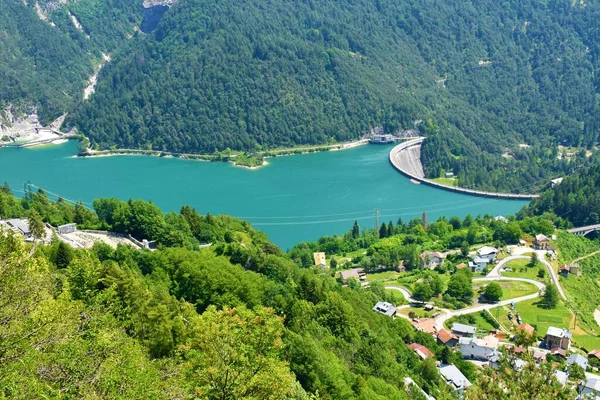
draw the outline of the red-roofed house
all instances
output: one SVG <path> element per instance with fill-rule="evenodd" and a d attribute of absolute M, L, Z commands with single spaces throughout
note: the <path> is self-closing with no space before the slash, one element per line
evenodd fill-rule
<path fill-rule="evenodd" d="M 592 350 L 592 351 L 588 353 L 588 358 L 590 358 L 594 357 L 598 359 L 600 359 L 600 349 L 596 349 L 598 350 Z"/>
<path fill-rule="evenodd" d="M 426 347 L 420 344 L 416 343 L 412 343 L 407 346 L 412 350 L 423 360 L 434 357 L 434 353 L 433 353 Z"/>
<path fill-rule="evenodd" d="M 535 332 L 535 328 L 529 324 L 527 323 L 523 323 L 517 326 L 517 330 L 521 330 L 525 331 L 528 335 L 533 335 Z"/>
<path fill-rule="evenodd" d="M 439 265 L 443 264 L 446 257 L 444 254 L 437 252 L 425 251 L 420 255 L 421 263 L 421 268 L 434 269 Z"/>
<path fill-rule="evenodd" d="M 437 336 L 437 340 L 439 344 L 442 344 L 451 347 L 455 347 L 458 343 L 459 340 L 457 336 L 452 333 L 449 330 L 443 329 L 438 332 Z"/>
<path fill-rule="evenodd" d="M 433 335 L 435 335 L 437 331 L 435 325 L 435 320 L 432 318 L 422 318 L 420 319 L 416 319 L 412 321 L 411 320 L 411 324 L 415 329 L 415 330 L 424 332 Z"/>
<path fill-rule="evenodd" d="M 557 347 L 552 349 L 551 350 L 551 355 L 556 356 L 560 356 L 564 358 L 566 358 L 566 350 Z"/>

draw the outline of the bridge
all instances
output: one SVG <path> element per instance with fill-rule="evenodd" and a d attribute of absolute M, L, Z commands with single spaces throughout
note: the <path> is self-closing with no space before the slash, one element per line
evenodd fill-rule
<path fill-rule="evenodd" d="M 591 233 L 596 231 L 600 231 L 600 224 L 594 224 L 596 225 L 591 225 L 580 227 L 569 229 L 568 232 L 578 235 L 586 236 Z"/>
<path fill-rule="evenodd" d="M 406 176 L 416 181 L 445 190 L 463 193 L 477 196 L 495 198 L 511 199 L 528 200 L 541 197 L 535 194 L 522 194 L 504 193 L 488 192 L 458 187 L 453 187 L 441 184 L 425 178 L 423 168 L 420 159 L 420 153 L 421 145 L 426 137 L 418 137 L 404 142 L 393 148 L 389 155 L 389 160 L 393 167 Z"/>

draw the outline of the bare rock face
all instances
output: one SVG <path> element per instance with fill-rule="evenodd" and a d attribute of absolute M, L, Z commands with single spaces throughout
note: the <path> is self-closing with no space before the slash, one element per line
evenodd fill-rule
<path fill-rule="evenodd" d="M 157 6 L 170 6 L 176 3 L 177 0 L 144 0 L 143 5 L 144 8 L 149 8 Z"/>

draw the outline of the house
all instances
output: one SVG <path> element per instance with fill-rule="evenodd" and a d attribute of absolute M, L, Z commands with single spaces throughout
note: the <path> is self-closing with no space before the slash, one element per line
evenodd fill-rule
<path fill-rule="evenodd" d="M 433 335 L 435 335 L 437 332 L 435 321 L 433 318 L 416 318 L 411 321 L 411 324 L 415 330 L 424 332 Z"/>
<path fill-rule="evenodd" d="M 470 261 L 468 265 L 472 272 L 481 272 L 485 270 L 490 262 L 490 260 L 486 258 L 476 257 L 471 261 Z"/>
<path fill-rule="evenodd" d="M 404 377 L 404 379 L 403 380 L 406 388 L 409 388 L 413 386 L 417 389 L 426 400 L 436 400 L 435 398 L 429 395 L 420 388 L 411 377 Z"/>
<path fill-rule="evenodd" d="M 422 360 L 423 360 L 434 357 L 434 353 L 432 352 L 426 347 L 420 344 L 416 343 L 412 343 L 407 346 L 407 347 L 414 351 Z"/>
<path fill-rule="evenodd" d="M 462 391 L 472 385 L 470 381 L 463 375 L 457 367 L 452 364 L 448 365 L 444 365 L 440 366 L 439 371 L 440 374 L 446 383 L 452 387 L 457 391 Z"/>
<path fill-rule="evenodd" d="M 447 178 L 452 178 L 454 177 L 454 173 L 452 172 L 445 172 L 444 177 Z"/>
<path fill-rule="evenodd" d="M 316 267 L 323 268 L 327 267 L 326 262 L 326 254 L 323 252 L 316 252 L 314 253 L 313 254 L 314 264 Z"/>
<path fill-rule="evenodd" d="M 595 377 L 593 378 L 589 377 L 585 383 L 581 385 L 579 393 L 580 393 L 580 398 L 595 400 L 600 400 L 600 379 Z"/>
<path fill-rule="evenodd" d="M 460 338 L 463 337 L 474 337 L 476 332 L 476 327 L 463 324 L 459 323 L 454 323 L 451 328 L 452 333 Z"/>
<path fill-rule="evenodd" d="M 487 259 L 491 262 L 495 261 L 496 257 L 498 253 L 498 249 L 495 248 L 490 246 L 484 246 L 477 250 L 477 254 L 479 258 L 483 258 Z"/>
<path fill-rule="evenodd" d="M 421 269 L 427 268 L 430 269 L 435 269 L 439 265 L 443 264 L 444 260 L 447 257 L 443 254 L 438 252 L 425 251 L 420 255 L 421 263 Z"/>
<path fill-rule="evenodd" d="M 600 350 L 592 350 L 592 351 L 588 353 L 588 358 L 592 358 L 593 357 L 600 360 Z"/>
<path fill-rule="evenodd" d="M 375 306 L 373 307 L 373 311 L 375 311 L 393 318 L 396 314 L 396 308 L 393 304 L 386 302 L 377 302 Z"/>
<path fill-rule="evenodd" d="M 75 232 L 77 229 L 76 224 L 74 223 L 68 223 L 70 224 L 61 225 L 57 227 L 57 230 L 58 234 L 66 234 Z"/>
<path fill-rule="evenodd" d="M 488 361 L 493 357 L 497 355 L 499 341 L 495 336 L 489 335 L 480 339 L 472 337 L 462 337 L 459 339 L 460 349 L 464 359 L 476 359 L 484 361 Z"/>
<path fill-rule="evenodd" d="M 534 241 L 533 246 L 535 249 L 542 250 L 547 250 L 550 245 L 549 241 L 551 240 L 548 237 L 543 234 L 537 234 Z"/>
<path fill-rule="evenodd" d="M 495 218 L 494 216 L 494 221 L 499 221 L 504 223 L 508 223 L 509 222 L 508 219 L 503 216 L 496 216 Z"/>
<path fill-rule="evenodd" d="M 554 375 L 559 383 L 563 386 L 565 386 L 568 380 L 568 373 L 563 371 L 557 370 L 555 372 L 554 370 Z"/>
<path fill-rule="evenodd" d="M 401 273 L 406 272 L 406 269 L 403 263 L 400 263 L 395 269 L 396 271 Z"/>
<path fill-rule="evenodd" d="M 575 263 L 571 263 L 573 264 L 563 265 L 561 266 L 560 271 L 561 275 L 567 278 L 569 274 L 573 274 L 577 276 L 580 276 L 580 268 L 579 264 Z"/>
<path fill-rule="evenodd" d="M 566 358 L 566 350 L 557 347 L 551 349 L 550 354 L 553 356 L 559 356 L 563 358 Z"/>
<path fill-rule="evenodd" d="M 523 323 L 517 326 L 517 330 L 521 330 L 528 334 L 528 335 L 532 335 L 535 334 L 535 328 L 529 324 L 527 323 Z"/>
<path fill-rule="evenodd" d="M 467 264 L 463 263 L 461 263 L 457 265 L 456 268 L 457 269 L 462 269 L 467 267 Z"/>
<path fill-rule="evenodd" d="M 445 329 L 443 329 L 438 332 L 437 336 L 437 340 L 438 344 L 444 345 L 448 346 L 452 348 L 456 347 L 459 341 L 459 338 L 455 335 L 449 331 Z"/>
<path fill-rule="evenodd" d="M 539 363 L 545 360 L 548 353 L 549 352 L 539 349 L 535 349 L 533 355 L 533 359 L 538 363 Z"/>
<path fill-rule="evenodd" d="M 569 350 L 571 342 L 572 334 L 567 330 L 554 327 L 549 327 L 546 335 L 544 339 L 545 344 L 547 348 L 551 349 L 558 348 L 565 350 Z"/>
<path fill-rule="evenodd" d="M 347 283 L 349 279 L 353 278 L 358 280 L 361 281 L 365 281 L 366 279 L 366 274 L 363 268 L 354 268 L 348 270 L 340 271 L 340 276 L 343 283 Z"/>
<path fill-rule="evenodd" d="M 9 219 L 5 221 L 9 228 L 15 232 L 20 234 L 27 239 L 32 238 L 32 233 L 30 229 L 28 220 L 24 219 Z"/>
<path fill-rule="evenodd" d="M 588 365 L 588 359 L 579 354 L 574 353 L 568 356 L 566 361 L 567 365 L 576 364 L 583 368 L 584 372 L 587 369 Z"/>

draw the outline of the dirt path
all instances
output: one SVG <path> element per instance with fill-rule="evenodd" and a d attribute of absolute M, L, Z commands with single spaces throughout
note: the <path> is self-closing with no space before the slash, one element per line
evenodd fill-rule
<path fill-rule="evenodd" d="M 593 256 L 600 253 L 600 250 L 598 250 L 596 251 L 581 257 L 575 259 L 570 262 L 573 263 L 574 263 L 585 259 Z"/>

